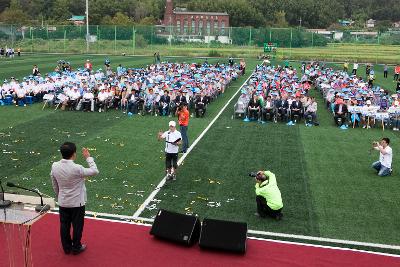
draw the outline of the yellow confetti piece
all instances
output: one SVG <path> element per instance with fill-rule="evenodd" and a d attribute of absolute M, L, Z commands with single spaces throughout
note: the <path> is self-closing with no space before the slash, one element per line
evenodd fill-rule
<path fill-rule="evenodd" d="M 197 198 L 204 201 L 208 201 L 208 198 L 207 197 L 197 196 Z"/>
<path fill-rule="evenodd" d="M 192 181 L 196 182 L 200 182 L 201 180 L 202 179 L 199 179 L 195 180 Z"/>
<path fill-rule="evenodd" d="M 191 207 L 187 207 L 186 206 L 185 211 L 190 211 L 191 209 Z"/>
<path fill-rule="evenodd" d="M 11 158 L 11 160 L 16 161 L 20 160 L 17 158 Z"/>
<path fill-rule="evenodd" d="M 114 167 L 119 171 L 122 171 L 124 169 L 117 167 L 119 166 Z"/>

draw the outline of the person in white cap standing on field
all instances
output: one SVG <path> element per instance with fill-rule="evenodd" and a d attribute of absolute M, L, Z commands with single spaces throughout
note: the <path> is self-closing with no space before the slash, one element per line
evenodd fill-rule
<path fill-rule="evenodd" d="M 178 160 L 179 146 L 182 142 L 182 137 L 180 132 L 176 128 L 176 121 L 169 121 L 169 130 L 165 132 L 160 131 L 158 134 L 158 140 L 165 140 L 166 146 L 165 145 L 166 162 L 166 177 L 167 181 L 172 180 L 176 180 L 176 172 L 178 165 Z"/>

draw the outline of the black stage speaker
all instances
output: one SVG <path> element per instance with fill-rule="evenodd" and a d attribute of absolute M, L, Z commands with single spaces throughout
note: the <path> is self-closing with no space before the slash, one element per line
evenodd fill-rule
<path fill-rule="evenodd" d="M 200 233 L 200 222 L 198 218 L 199 217 L 182 214 L 160 209 L 157 214 L 151 229 L 150 234 L 156 237 L 170 241 L 171 241 L 189 246 L 198 241 Z"/>
<path fill-rule="evenodd" d="M 220 220 L 208 219 L 204 219 L 202 225 L 199 244 L 201 248 L 222 250 L 240 253 L 246 253 L 247 228 L 247 223 L 224 221 Z"/>

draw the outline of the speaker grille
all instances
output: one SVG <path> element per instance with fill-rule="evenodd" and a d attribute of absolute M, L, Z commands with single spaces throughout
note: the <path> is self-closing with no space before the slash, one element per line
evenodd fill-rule
<path fill-rule="evenodd" d="M 157 215 L 151 229 L 150 234 L 160 238 L 179 243 L 190 245 L 198 241 L 199 236 L 200 232 L 200 225 L 199 221 L 197 217 L 168 211 L 166 210 L 160 210 Z"/>
<path fill-rule="evenodd" d="M 212 249 L 216 249 L 242 253 L 246 252 L 247 228 L 247 223 L 225 221 L 219 220 L 208 219 L 204 219 L 203 221 L 200 238 L 200 247 L 205 248 Z"/>

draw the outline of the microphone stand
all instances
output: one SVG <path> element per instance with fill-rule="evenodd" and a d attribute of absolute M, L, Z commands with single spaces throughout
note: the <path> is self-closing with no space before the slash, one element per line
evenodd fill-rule
<path fill-rule="evenodd" d="M 38 194 L 40 197 L 41 203 L 36 206 L 35 209 L 36 212 L 44 212 L 50 210 L 50 205 L 46 204 L 47 205 L 44 205 L 43 200 L 42 194 L 41 194 L 36 190 L 30 189 L 20 186 L 16 185 L 12 183 L 8 182 L 7 185 L 9 187 L 15 187 L 21 189 Z"/>
<path fill-rule="evenodd" d="M 5 200 L 4 197 L 4 193 L 5 195 L 4 189 L 0 180 L 1 195 L 2 193 L 0 200 L 0 208 L 3 209 L 4 209 L 10 206 L 11 205 L 11 201 L 9 200 Z"/>

